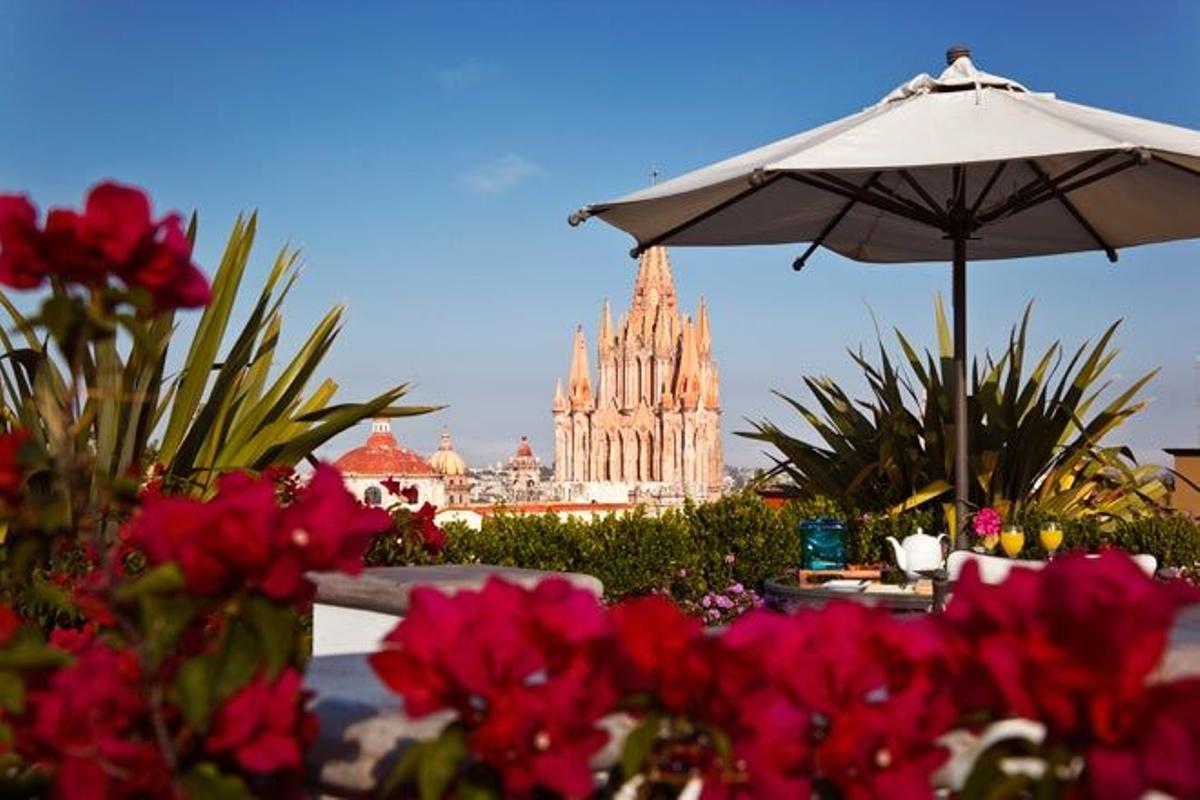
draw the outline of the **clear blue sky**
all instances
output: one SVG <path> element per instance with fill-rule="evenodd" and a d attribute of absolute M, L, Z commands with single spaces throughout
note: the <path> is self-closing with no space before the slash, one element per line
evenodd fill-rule
<path fill-rule="evenodd" d="M 1085 3 L 612 3 L 500 4 L 323 2 L 234 3 L 64 2 L 11 0 L 0 7 L 0 188 L 30 192 L 41 205 L 78 203 L 88 185 L 107 176 L 146 186 L 162 208 L 197 209 L 201 219 L 199 261 L 211 265 L 237 212 L 258 207 L 263 222 L 254 269 L 261 276 L 274 250 L 287 241 L 303 246 L 307 271 L 290 304 L 287 330 L 298 338 L 333 301 L 348 301 L 348 324 L 326 366 L 352 398 L 407 379 L 419 384 L 413 400 L 451 406 L 437 416 L 398 423 L 399 438 L 419 450 L 433 449 L 440 425 L 450 425 L 463 456 L 476 465 L 508 455 L 525 433 L 545 460 L 552 458 L 549 406 L 556 376 L 566 373 L 572 328 L 584 322 L 591 344 L 604 296 L 623 308 L 634 277 L 625 236 L 596 222 L 574 231 L 564 221 L 570 210 L 644 186 L 652 164 L 669 176 L 861 109 L 919 71 L 939 71 L 947 44 L 967 42 L 981 67 L 1072 100 L 1200 129 L 1200 4 L 1193 2 Z M 789 268 L 798 248 L 675 250 L 676 279 L 686 308 L 703 293 L 711 302 L 715 354 L 722 366 L 727 456 L 733 464 L 765 463 L 753 445 L 729 435 L 747 417 L 790 418 L 769 389 L 798 393 L 805 373 L 824 373 L 858 386 L 842 349 L 872 338 L 871 316 L 932 342 L 932 297 L 948 287 L 948 267 L 866 267 L 823 253 L 799 276 Z M 971 346 L 998 345 L 1025 302 L 1036 297 L 1035 337 L 1075 342 L 1124 317 L 1116 375 L 1127 380 L 1156 365 L 1164 370 L 1148 391 L 1154 403 L 1126 434 L 1141 456 L 1158 458 L 1161 446 L 1197 444 L 1196 357 L 1200 350 L 1200 243 L 1129 249 L 1114 267 L 1099 254 L 977 265 L 970 272 Z"/>

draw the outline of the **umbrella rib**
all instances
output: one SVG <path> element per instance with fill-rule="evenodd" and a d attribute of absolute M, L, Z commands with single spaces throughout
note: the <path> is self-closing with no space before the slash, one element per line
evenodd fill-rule
<path fill-rule="evenodd" d="M 804 173 L 790 173 L 783 173 L 791 179 L 823 191 L 856 201 L 916 222 L 928 225 L 940 231 L 945 231 L 941 221 L 934 218 L 918 206 L 912 206 L 901 203 L 873 194 L 869 191 L 863 192 L 856 186 L 837 179 L 832 182 L 823 181 Z M 835 177 L 824 173 L 816 173 L 831 178 Z"/>
<path fill-rule="evenodd" d="M 851 198 L 826 225 L 816 238 L 812 241 L 806 249 L 793 263 L 793 269 L 797 271 L 801 270 L 810 256 L 823 244 L 826 239 L 859 201 Z M 861 188 L 862 191 L 869 191 L 882 175 L 882 171 L 875 171 Z"/>
<path fill-rule="evenodd" d="M 1064 185 L 1058 184 L 1056 188 L 1058 192 L 1065 196 L 1081 188 L 1119 173 L 1142 163 L 1139 156 L 1134 156 L 1129 159 Z M 1023 203 L 1003 209 L 1006 215 L 1020 213 L 1057 197 L 1053 191 L 1046 191 L 1034 195 Z M 997 215 L 989 213 L 983 217 L 982 222 L 991 222 Z"/>
<path fill-rule="evenodd" d="M 884 184 L 880 183 L 875 187 L 878 192 L 882 192 L 884 196 L 879 198 L 897 204 L 903 207 L 909 209 L 914 213 L 920 215 L 930 214 L 928 210 L 915 202 L 898 194 Z M 845 179 L 833 173 L 826 171 L 813 172 L 819 178 L 841 186 L 845 190 L 856 193 L 860 193 L 860 187 Z M 939 211 L 933 211 L 931 218 L 939 221 L 939 227 L 941 227 L 941 215 Z"/>
<path fill-rule="evenodd" d="M 978 220 L 982 223 L 986 223 L 1012 212 L 1015 213 L 1052 197 L 1044 180 L 1038 177 L 1017 189 L 999 206 L 986 212 Z M 1060 185 L 1109 159 L 1117 153 L 1108 151 L 1096 156 L 1061 173 L 1050 181 L 1055 185 Z M 1108 176 L 1103 170 L 1100 175 Z"/>
<path fill-rule="evenodd" d="M 974 220 L 982 204 L 997 181 L 1006 168 L 1008 163 L 1007 161 L 999 162 L 972 205 L 969 215 L 970 219 Z"/>
<path fill-rule="evenodd" d="M 1032 159 L 1026 159 L 1027 166 L 1047 184 L 1052 195 L 1058 200 L 1077 222 L 1105 252 L 1110 262 L 1116 262 L 1118 258 L 1116 250 L 1110 245 L 1103 238 L 1069 199 L 1064 192 L 1062 187 L 1054 183 L 1040 166 Z"/>
<path fill-rule="evenodd" d="M 1154 159 L 1166 165 L 1176 169 L 1194 177 L 1200 178 L 1200 172 L 1192 168 L 1175 162 L 1161 156 L 1154 156 Z"/>
<path fill-rule="evenodd" d="M 899 173 L 906 183 L 916 191 L 926 204 L 932 213 L 936 215 L 940 215 L 944 213 L 937 203 L 920 183 L 905 169 L 900 169 Z"/>
<path fill-rule="evenodd" d="M 636 258 L 647 249 L 661 244 L 668 239 L 694 226 L 777 181 L 784 173 L 776 173 L 765 177 L 761 170 L 757 170 L 750 176 L 750 186 L 731 197 L 690 218 L 644 243 L 640 243 L 631 252 L 631 256 Z"/>

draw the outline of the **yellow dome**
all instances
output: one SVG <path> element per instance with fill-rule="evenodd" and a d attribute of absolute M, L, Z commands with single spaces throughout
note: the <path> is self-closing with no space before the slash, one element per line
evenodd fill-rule
<path fill-rule="evenodd" d="M 429 462 L 436 472 L 443 475 L 452 476 L 465 475 L 468 470 L 464 460 L 454 450 L 448 430 L 443 430 L 438 450 L 429 457 Z"/>

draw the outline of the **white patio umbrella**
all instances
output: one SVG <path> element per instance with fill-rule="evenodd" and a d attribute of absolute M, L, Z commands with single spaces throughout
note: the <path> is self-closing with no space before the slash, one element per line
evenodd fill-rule
<path fill-rule="evenodd" d="M 1116 261 L 1118 248 L 1200 236 L 1200 132 L 1071 103 L 976 69 L 966 48 L 953 46 L 947 53 L 947 69 L 937 78 L 919 74 L 864 111 L 608 202 L 587 206 L 569 217 L 573 226 L 595 216 L 631 234 L 638 241 L 633 254 L 659 244 L 680 246 L 811 243 L 793 265 L 798 270 L 821 245 L 852 259 L 871 263 L 953 261 L 955 473 L 956 521 L 960 532 L 965 521 L 968 477 L 965 364 L 966 342 L 966 262 L 972 260 L 1037 256 L 1097 249 Z"/>

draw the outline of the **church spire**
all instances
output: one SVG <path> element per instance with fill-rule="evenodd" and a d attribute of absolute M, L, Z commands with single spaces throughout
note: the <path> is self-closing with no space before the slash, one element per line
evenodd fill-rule
<path fill-rule="evenodd" d="M 712 410 L 719 410 L 720 403 L 719 386 L 719 371 L 715 364 L 709 361 L 705 373 L 704 402 L 705 407 Z"/>
<path fill-rule="evenodd" d="M 709 317 L 705 300 L 701 297 L 699 304 L 697 319 L 697 344 L 700 355 L 702 359 L 706 359 L 710 356 L 711 350 L 711 335 L 709 323 Z"/>
<path fill-rule="evenodd" d="M 679 373 L 677 377 L 675 395 L 685 409 L 695 409 L 699 403 L 701 392 L 701 380 L 699 360 L 696 341 L 695 329 L 691 318 L 686 318 L 683 325 Z"/>
<path fill-rule="evenodd" d="M 563 392 L 561 377 L 556 380 L 556 385 L 552 409 L 555 412 L 565 412 L 568 408 Z"/>
<path fill-rule="evenodd" d="M 568 391 L 571 410 L 581 410 L 590 408 L 592 404 L 592 397 L 590 379 L 585 340 L 582 326 L 578 326 L 574 341 Z"/>
<path fill-rule="evenodd" d="M 607 297 L 604 302 L 598 338 L 599 338 L 598 346 L 601 356 L 611 351 L 613 344 L 613 329 L 610 304 Z"/>

